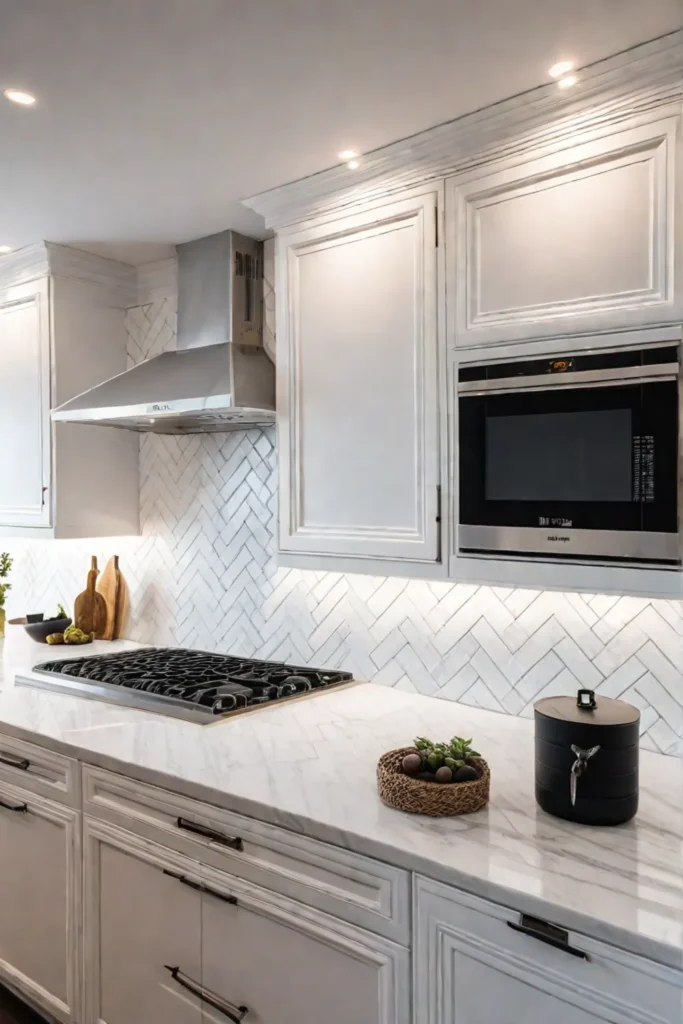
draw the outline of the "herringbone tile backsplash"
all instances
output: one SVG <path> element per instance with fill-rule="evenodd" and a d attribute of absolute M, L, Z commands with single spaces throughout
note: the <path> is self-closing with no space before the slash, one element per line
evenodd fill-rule
<path fill-rule="evenodd" d="M 536 699 L 589 686 L 608 696 L 624 698 L 642 709 L 642 745 L 673 754 L 683 733 L 683 610 L 678 602 L 625 597 L 535 591 L 276 568 L 273 558 L 277 494 L 275 432 L 255 430 L 241 433 L 176 438 L 150 435 L 141 440 L 141 537 L 92 542 L 22 542 L 11 545 L 17 560 L 9 611 L 50 610 L 59 600 L 68 605 L 83 586 L 91 552 L 103 561 L 116 551 L 131 587 L 133 611 L 128 635 L 140 641 L 191 646 L 349 670 L 360 678 L 511 714 L 530 716 Z M 175 345 L 175 304 L 167 299 L 129 310 L 130 358 L 135 362 Z"/>

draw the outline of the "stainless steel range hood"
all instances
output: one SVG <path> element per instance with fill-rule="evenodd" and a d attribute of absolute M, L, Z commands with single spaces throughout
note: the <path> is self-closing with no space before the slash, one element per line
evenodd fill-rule
<path fill-rule="evenodd" d="M 233 430 L 273 424 L 275 416 L 275 369 L 262 344 L 262 298 L 263 244 L 229 231 L 178 246 L 178 350 L 158 355 L 87 391 L 52 411 L 54 421 L 89 423 L 147 432 L 178 434 Z"/>

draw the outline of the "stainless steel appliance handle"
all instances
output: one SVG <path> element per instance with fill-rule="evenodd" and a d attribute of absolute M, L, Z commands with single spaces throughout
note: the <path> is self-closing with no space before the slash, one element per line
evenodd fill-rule
<path fill-rule="evenodd" d="M 678 362 L 650 366 L 618 367 L 607 369 L 538 375 L 525 377 L 515 377 L 474 381 L 463 381 L 458 383 L 458 393 L 464 395 L 496 394 L 501 393 L 548 390 L 559 388 L 576 388 L 602 386 L 637 385 L 678 379 L 680 368 Z"/>
<path fill-rule="evenodd" d="M 28 811 L 28 806 L 26 803 L 20 804 L 11 804 L 4 801 L 0 798 L 0 807 L 1 807 L 14 812 L 19 812 L 23 813 Z"/>
<path fill-rule="evenodd" d="M 514 930 L 552 946 L 575 957 L 589 961 L 589 956 L 583 951 L 568 944 L 568 931 L 540 919 L 521 913 L 519 923 L 507 921 L 508 926 Z"/>
<path fill-rule="evenodd" d="M 184 885 L 203 894 L 209 895 L 231 905 L 237 906 L 237 899 L 235 896 L 224 894 L 192 879 L 180 874 L 177 874 L 167 869 L 163 869 L 164 874 L 175 879 Z"/>
<path fill-rule="evenodd" d="M 189 820 L 182 817 L 178 817 L 176 823 L 178 828 L 204 837 L 239 852 L 243 851 L 243 842 L 241 837 L 235 837 L 227 836 L 217 831 Z"/>
<path fill-rule="evenodd" d="M 27 770 L 30 766 L 30 761 L 25 758 L 21 758 L 5 752 L 0 752 L 0 763 L 15 768 L 22 770 Z"/>
<path fill-rule="evenodd" d="M 228 1002 L 215 993 L 201 985 L 182 973 L 179 967 L 175 966 L 164 965 L 165 969 L 169 971 L 174 981 L 196 996 L 203 1002 L 222 1013 L 234 1024 L 241 1024 L 249 1011 L 247 1006 L 237 1006 Z"/>

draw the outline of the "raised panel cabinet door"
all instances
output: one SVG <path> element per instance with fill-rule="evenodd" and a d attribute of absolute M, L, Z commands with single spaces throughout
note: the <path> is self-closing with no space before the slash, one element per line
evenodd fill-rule
<path fill-rule="evenodd" d="M 468 174 L 449 180 L 446 190 L 449 294 L 454 297 L 448 313 L 450 344 L 469 346 L 679 322 L 683 311 L 681 261 L 674 262 L 674 241 L 682 229 L 681 202 L 675 181 L 681 153 L 681 117 L 677 114 L 598 138 L 584 139 L 551 155 L 531 156 L 523 163 L 500 163 L 489 174 Z"/>
<path fill-rule="evenodd" d="M 409 952 L 393 943 L 260 889 L 247 891 L 235 880 L 234 888 L 227 877 L 218 884 L 215 873 L 203 878 L 210 892 L 204 893 L 202 912 L 202 980 L 206 1024 L 244 1018 L 245 1024 L 410 1024 L 409 987 Z"/>
<path fill-rule="evenodd" d="M 2 785 L 0 789 L 0 982 L 8 983 L 25 996 L 28 1002 L 60 1021 L 78 1021 L 80 951 L 78 917 L 80 910 L 80 849 L 77 811 L 13 787 Z"/>
<path fill-rule="evenodd" d="M 199 1024 L 203 1016 L 197 997 L 174 982 L 171 970 L 181 970 L 194 977 L 200 973 L 200 934 L 201 900 L 196 890 L 177 879 L 192 880 L 192 870 L 169 866 L 161 849 L 105 824 L 85 817 L 84 822 L 85 860 L 85 1024 Z"/>
<path fill-rule="evenodd" d="M 520 913 L 416 875 L 414 893 L 415 1024 L 617 1024 L 673 1024 L 681 1019 L 683 972 L 649 961 L 597 940 Z"/>
<path fill-rule="evenodd" d="M 533 987 L 490 964 L 485 964 L 462 949 L 455 953 L 445 944 L 441 952 L 443 959 L 432 966 L 431 975 L 437 990 L 431 996 L 429 1016 L 425 1016 L 427 1007 L 421 1003 L 418 988 L 417 1016 L 415 1024 L 514 1024 L 605 1024 L 609 1017 L 599 1016 L 560 1000 L 555 996 Z M 418 949 L 416 953 L 419 972 L 430 971 L 426 961 L 426 951 Z"/>
<path fill-rule="evenodd" d="M 439 476 L 437 334 L 436 192 L 402 200 L 278 238 L 278 417 L 280 473 L 280 551 L 428 562 L 439 560 L 438 492 Z"/>
<path fill-rule="evenodd" d="M 0 444 L 0 526 L 34 527 L 47 526 L 50 522 L 50 496 L 48 490 L 50 483 L 50 343 L 47 281 L 40 281 L 12 288 L 0 296 Z"/>

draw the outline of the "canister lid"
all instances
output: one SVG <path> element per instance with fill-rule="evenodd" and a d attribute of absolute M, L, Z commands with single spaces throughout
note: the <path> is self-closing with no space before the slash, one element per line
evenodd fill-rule
<path fill-rule="evenodd" d="M 534 706 L 537 713 L 553 719 L 590 726 L 611 726 L 630 725 L 638 722 L 640 718 L 640 711 L 632 705 L 624 701 L 595 695 L 594 691 L 587 689 L 580 689 L 575 697 L 563 696 L 554 696 L 541 699 Z"/>

